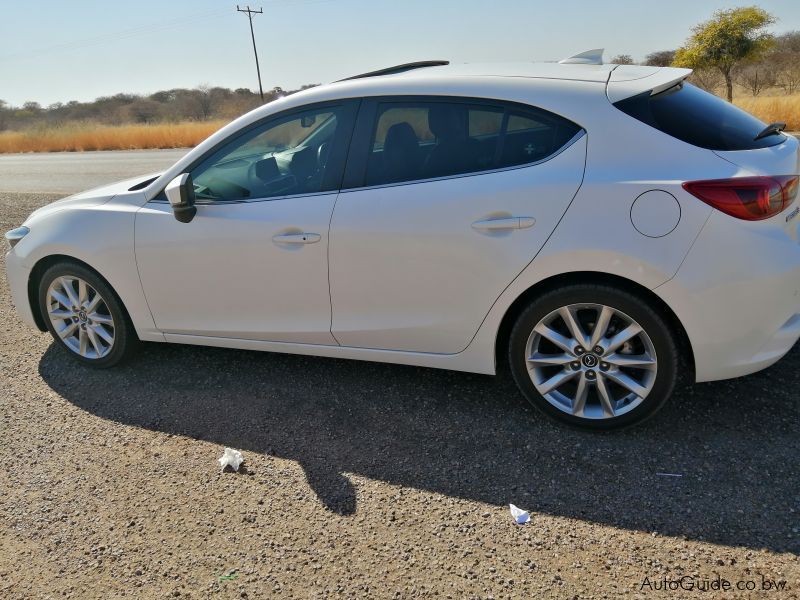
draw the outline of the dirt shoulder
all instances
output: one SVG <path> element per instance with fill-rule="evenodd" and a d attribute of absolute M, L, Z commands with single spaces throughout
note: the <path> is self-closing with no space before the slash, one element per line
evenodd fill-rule
<path fill-rule="evenodd" d="M 3 267 L 0 286 L 0 598 L 327 597 L 551 598 L 694 597 L 689 591 L 656 592 L 654 585 L 686 576 L 756 587 L 701 596 L 797 598 L 800 588 L 798 495 L 800 349 L 766 372 L 736 381 L 706 384 L 681 392 L 667 409 L 644 427 L 613 435 L 590 434 L 556 426 L 526 408 L 512 384 L 504 379 L 435 370 L 296 356 L 150 344 L 130 366 L 106 372 L 81 369 L 42 335 L 23 326 L 12 309 Z M 54 196 L 0 194 L 0 225 L 8 229 Z M 243 451 L 245 473 L 219 473 L 216 460 L 226 445 Z M 508 514 L 509 501 L 532 511 L 532 523 L 516 527 Z M 762 585 L 781 580 L 789 590 L 762 595 Z"/>

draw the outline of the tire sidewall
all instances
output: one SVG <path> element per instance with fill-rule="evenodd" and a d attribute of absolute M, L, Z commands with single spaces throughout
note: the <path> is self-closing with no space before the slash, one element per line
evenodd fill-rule
<path fill-rule="evenodd" d="M 607 286 L 597 285 L 574 285 L 547 293 L 530 304 L 518 318 L 511 332 L 509 346 L 509 363 L 516 382 L 526 399 L 538 409 L 553 418 L 571 425 L 596 430 L 618 429 L 642 422 L 657 412 L 671 395 L 676 382 L 678 364 L 676 343 L 665 321 L 646 301 L 631 293 Z M 655 349 L 658 370 L 652 390 L 640 405 L 625 414 L 609 419 L 588 419 L 574 416 L 560 410 L 548 402 L 536 389 L 529 375 L 525 358 L 527 342 L 534 327 L 547 315 L 563 306 L 581 303 L 604 304 L 624 313 L 637 322 L 649 336 Z"/>
<path fill-rule="evenodd" d="M 78 264 L 69 262 L 62 262 L 49 267 L 43 274 L 39 282 L 38 297 L 40 311 L 47 328 L 60 348 L 74 359 L 81 363 L 91 367 L 102 368 L 113 366 L 128 357 L 134 349 L 137 339 L 129 318 L 119 298 L 110 286 L 99 276 L 91 270 Z M 79 355 L 68 347 L 56 332 L 48 315 L 47 298 L 47 290 L 54 280 L 61 276 L 76 277 L 85 281 L 99 293 L 109 310 L 114 320 L 114 343 L 111 350 L 106 356 L 96 359 L 87 358 Z"/>

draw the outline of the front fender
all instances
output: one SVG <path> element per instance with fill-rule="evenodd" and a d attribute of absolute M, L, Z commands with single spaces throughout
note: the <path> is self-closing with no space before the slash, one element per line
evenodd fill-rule
<path fill-rule="evenodd" d="M 18 263 L 26 272 L 33 273 L 36 266 L 46 259 L 55 256 L 75 259 L 84 263 L 99 273 L 117 293 L 127 310 L 139 337 L 144 340 L 162 341 L 163 337 L 157 330 L 142 290 L 135 259 L 134 244 L 135 213 L 144 201 L 143 196 L 139 193 L 140 198 L 128 198 L 123 202 L 81 203 L 58 210 L 36 214 L 28 220 L 30 231 L 14 248 L 13 252 Z"/>

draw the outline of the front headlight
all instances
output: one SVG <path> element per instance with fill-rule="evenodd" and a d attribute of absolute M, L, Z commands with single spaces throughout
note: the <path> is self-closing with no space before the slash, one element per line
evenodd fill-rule
<path fill-rule="evenodd" d="M 13 248 L 23 237 L 29 233 L 30 229 L 24 226 L 20 226 L 5 233 L 5 238 L 11 248 Z"/>

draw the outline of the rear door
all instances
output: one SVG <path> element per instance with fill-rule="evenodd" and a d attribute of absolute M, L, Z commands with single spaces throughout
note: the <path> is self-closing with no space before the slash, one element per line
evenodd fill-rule
<path fill-rule="evenodd" d="M 495 299 L 536 255 L 564 213 L 581 184 L 585 163 L 586 138 L 580 126 L 548 112 L 518 104 L 448 97 L 398 98 L 364 100 L 355 132 L 344 187 L 337 200 L 331 223 L 329 257 L 332 311 L 332 335 L 343 346 L 454 354 L 467 347 Z"/>

